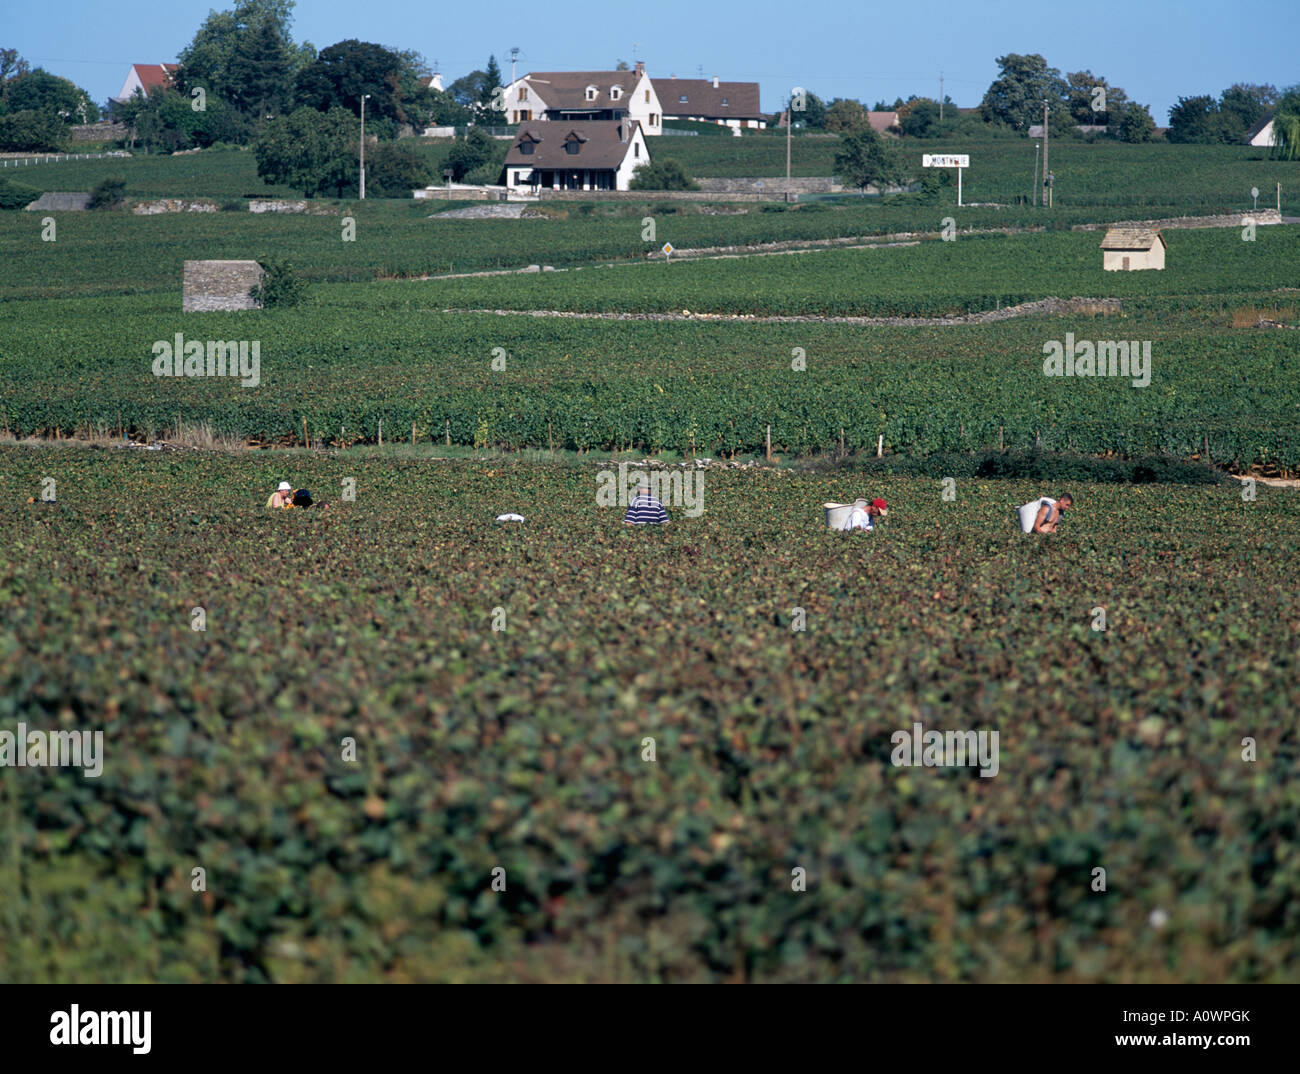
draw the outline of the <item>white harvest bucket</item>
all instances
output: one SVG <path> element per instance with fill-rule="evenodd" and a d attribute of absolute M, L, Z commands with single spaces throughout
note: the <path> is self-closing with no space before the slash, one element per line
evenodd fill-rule
<path fill-rule="evenodd" d="M 1020 526 L 1023 533 L 1032 533 L 1037 514 L 1041 504 L 1041 498 L 1020 507 L 1017 510 Z"/>
<path fill-rule="evenodd" d="M 842 530 L 846 521 L 854 508 L 854 504 L 823 503 L 826 514 L 826 521 L 828 529 L 835 530 Z"/>

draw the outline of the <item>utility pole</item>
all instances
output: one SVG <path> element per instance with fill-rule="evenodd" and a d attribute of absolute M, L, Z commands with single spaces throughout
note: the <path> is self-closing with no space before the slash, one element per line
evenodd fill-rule
<path fill-rule="evenodd" d="M 940 121 L 942 122 L 943 118 L 944 96 L 943 86 L 944 82 L 944 77 L 941 69 L 940 76 L 940 91 L 939 95 Z"/>
<path fill-rule="evenodd" d="M 1035 142 L 1035 154 L 1034 177 L 1032 187 L 1032 203 L 1035 208 L 1038 203 L 1038 169 L 1039 161 L 1040 143 Z"/>
<path fill-rule="evenodd" d="M 360 200 L 364 200 L 365 196 L 365 174 L 364 151 L 365 138 L 364 131 L 365 109 L 365 101 L 369 98 L 370 94 L 364 94 L 361 98 L 361 124 L 360 147 Z"/>
<path fill-rule="evenodd" d="M 1043 174 L 1045 184 L 1049 175 L 1048 162 L 1049 140 L 1048 117 L 1048 101 L 1044 98 L 1043 103 Z M 1051 192 L 1050 186 L 1046 186 L 1044 194 L 1044 206 L 1048 207 Z"/>
<path fill-rule="evenodd" d="M 787 135 L 786 172 L 787 185 L 786 189 L 787 195 L 790 189 L 791 155 L 792 102 L 793 104 L 793 96 L 787 101 L 786 118 Z"/>

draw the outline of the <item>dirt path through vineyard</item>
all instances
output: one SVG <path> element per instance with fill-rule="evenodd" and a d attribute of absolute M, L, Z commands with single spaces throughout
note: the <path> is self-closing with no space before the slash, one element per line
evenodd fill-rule
<path fill-rule="evenodd" d="M 763 324 L 799 323 L 918 327 L 980 324 L 997 322 L 1023 316 L 1053 314 L 1113 314 L 1121 311 L 1121 300 L 1110 298 L 1072 298 L 1068 300 L 1050 297 L 990 311 L 944 318 L 918 317 L 890 317 L 722 314 L 682 312 L 661 313 L 578 312 L 574 311 L 447 308 L 440 312 L 590 320 L 736 322 Z"/>

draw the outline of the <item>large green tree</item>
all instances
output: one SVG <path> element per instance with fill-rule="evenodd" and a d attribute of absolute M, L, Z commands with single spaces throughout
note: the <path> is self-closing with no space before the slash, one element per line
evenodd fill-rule
<path fill-rule="evenodd" d="M 1167 137 L 1170 142 L 1189 144 L 1215 144 L 1238 141 L 1244 129 L 1236 115 L 1224 116 L 1215 98 L 1207 94 L 1186 97 L 1180 97 L 1169 112 L 1170 123 Z"/>
<path fill-rule="evenodd" d="M 1247 130 L 1254 126 L 1276 102 L 1278 95 L 1277 88 L 1271 85 L 1256 85 L 1237 83 L 1224 90 L 1219 99 L 1219 110 L 1222 117 L 1225 134 L 1235 141 L 1241 140 Z"/>
<path fill-rule="evenodd" d="M 1119 140 L 1130 143 L 1139 143 L 1151 141 L 1156 126 L 1147 106 L 1130 101 L 1126 105 L 1114 127 L 1114 133 Z M 1111 114 L 1113 119 L 1115 114 L 1113 110 Z"/>
<path fill-rule="evenodd" d="M 19 54 L 18 50 L 10 48 L 0 48 L 0 112 L 5 108 L 9 87 L 13 80 L 26 74 L 30 71 L 30 64 Z"/>
<path fill-rule="evenodd" d="M 501 72 L 494 55 L 490 55 L 480 92 L 480 105 L 485 112 L 491 113 L 497 88 L 502 87 Z"/>
<path fill-rule="evenodd" d="M 315 59 L 315 49 L 308 43 L 294 44 L 291 35 L 293 0 L 240 0 L 231 11 L 210 12 L 189 45 L 179 55 L 179 68 L 174 77 L 175 86 L 188 95 L 193 88 L 201 86 L 209 97 L 219 96 L 241 109 L 255 113 L 264 107 L 285 108 L 292 94 L 292 81 L 298 70 Z"/>
<path fill-rule="evenodd" d="M 250 120 L 219 98 L 208 98 L 205 109 L 195 110 L 193 99 L 169 88 L 157 88 L 147 96 L 137 93 L 119 112 L 119 118 L 128 123 L 138 141 L 150 151 L 171 152 L 193 148 L 205 148 L 217 142 L 239 143 L 246 135 Z"/>
<path fill-rule="evenodd" d="M 825 115 L 825 130 L 837 133 L 850 133 L 870 127 L 868 111 L 859 101 L 851 99 L 836 98 L 827 107 Z"/>
<path fill-rule="evenodd" d="M 996 59 L 1001 73 L 989 87 L 980 105 L 980 113 L 985 122 L 1005 125 L 1023 131 L 1043 121 L 1043 101 L 1047 101 L 1049 113 L 1066 110 L 1065 100 L 1068 87 L 1059 70 L 1048 66 L 1044 57 L 1038 54 L 1009 54 Z"/>
<path fill-rule="evenodd" d="M 367 152 L 367 196 L 399 198 L 409 198 L 414 190 L 427 186 L 432 180 L 432 171 L 428 158 L 400 142 L 387 142 L 376 146 L 373 157 Z"/>
<path fill-rule="evenodd" d="M 376 44 L 349 39 L 323 49 L 316 61 L 306 67 L 298 76 L 295 87 L 295 99 L 298 105 L 324 110 L 339 107 L 359 116 L 362 95 L 370 95 L 366 110 L 368 119 L 389 119 L 400 123 L 408 121 L 402 100 L 403 58 L 395 51 Z"/>
<path fill-rule="evenodd" d="M 1275 153 L 1281 160 L 1300 161 L 1300 84 L 1287 89 L 1277 100 L 1274 115 Z"/>
<path fill-rule="evenodd" d="M 500 71 L 494 56 L 490 56 L 486 70 L 475 70 L 448 85 L 448 91 L 457 104 L 471 117 L 491 121 L 503 119 L 502 113 L 492 111 L 496 90 L 501 86 Z"/>
<path fill-rule="evenodd" d="M 326 112 L 303 106 L 290 114 L 268 122 L 254 147 L 258 175 L 269 183 L 287 185 L 310 197 L 332 194 L 340 198 L 359 186 L 359 120 L 345 108 L 333 108 Z"/>
<path fill-rule="evenodd" d="M 814 93 L 805 91 L 789 102 L 792 123 L 796 125 L 802 124 L 805 128 L 814 129 L 825 129 L 827 114 L 827 107 L 824 101 Z"/>
<path fill-rule="evenodd" d="M 870 128 L 842 136 L 834 161 L 835 171 L 845 182 L 861 189 L 873 184 L 881 189 L 899 179 L 901 175 L 901 166 L 897 155 L 874 130 Z"/>
<path fill-rule="evenodd" d="M 53 113 L 65 124 L 86 123 L 93 122 L 99 118 L 99 111 L 87 92 L 68 80 L 54 75 L 40 67 L 11 80 L 5 95 L 5 104 L 9 111 L 43 111 Z"/>
<path fill-rule="evenodd" d="M 291 105 L 291 86 L 294 75 L 293 53 L 284 31 L 276 21 L 268 16 L 263 16 L 238 38 L 229 65 L 232 87 L 232 104 L 260 120 L 279 114 Z"/>
<path fill-rule="evenodd" d="M 458 138 L 449 151 L 444 166 L 451 170 L 453 181 L 462 181 L 471 173 L 492 162 L 497 154 L 497 142 L 483 131 L 478 129 L 470 129 L 465 136 Z"/>
<path fill-rule="evenodd" d="M 1112 123 L 1118 123 L 1123 116 L 1129 102 L 1127 95 L 1122 88 L 1109 85 L 1103 77 L 1093 75 L 1090 70 L 1066 74 L 1066 104 L 1073 123 L 1081 125 L 1095 125 L 1108 126 Z"/>
<path fill-rule="evenodd" d="M 63 141 L 67 136 L 67 126 L 52 112 L 44 110 L 19 110 L 0 116 L 0 151 L 28 152 L 33 151 L 59 151 L 62 147 Z"/>

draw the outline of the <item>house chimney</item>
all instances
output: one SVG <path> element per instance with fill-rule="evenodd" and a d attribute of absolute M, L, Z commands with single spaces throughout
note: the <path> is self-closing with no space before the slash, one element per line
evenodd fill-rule
<path fill-rule="evenodd" d="M 715 75 L 712 80 L 712 85 L 714 89 L 719 88 L 719 78 Z"/>
<path fill-rule="evenodd" d="M 645 75 L 645 63 L 639 60 L 635 62 L 634 69 L 635 76 L 639 78 Z"/>

